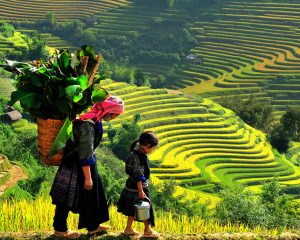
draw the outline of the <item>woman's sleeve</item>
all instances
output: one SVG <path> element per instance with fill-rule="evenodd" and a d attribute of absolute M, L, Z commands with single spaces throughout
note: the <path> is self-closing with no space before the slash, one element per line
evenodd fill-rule
<path fill-rule="evenodd" d="M 145 176 L 144 175 L 144 170 L 143 166 L 141 166 L 139 159 L 137 155 L 131 152 L 129 156 L 126 161 L 125 166 L 125 170 L 127 174 L 133 178 L 136 182 L 140 181 L 145 182 L 146 180 Z"/>
<path fill-rule="evenodd" d="M 74 128 L 74 137 L 76 138 L 78 155 L 79 155 L 79 165 L 81 166 L 85 166 L 92 165 L 96 163 L 96 158 L 94 152 L 94 136 L 93 129 L 89 124 L 88 122 L 83 122 L 75 127 Z"/>

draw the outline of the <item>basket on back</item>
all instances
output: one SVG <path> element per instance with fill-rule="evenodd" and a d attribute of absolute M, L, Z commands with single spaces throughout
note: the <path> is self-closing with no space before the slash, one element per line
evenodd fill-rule
<path fill-rule="evenodd" d="M 63 157 L 64 151 L 63 149 L 53 156 L 49 158 L 47 156 L 50 149 L 60 130 L 64 122 L 61 120 L 52 119 L 48 119 L 46 120 L 41 118 L 37 118 L 38 143 L 38 149 L 42 162 L 47 165 L 54 166 L 58 166 L 60 163 Z"/>

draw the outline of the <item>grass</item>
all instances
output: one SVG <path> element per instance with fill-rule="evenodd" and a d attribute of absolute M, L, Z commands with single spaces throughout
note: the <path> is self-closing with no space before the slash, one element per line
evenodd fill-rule
<path fill-rule="evenodd" d="M 28 120 L 24 119 L 20 119 L 19 121 L 12 123 L 11 127 L 15 130 L 13 131 L 20 132 L 28 130 L 33 130 L 31 129 L 35 130 L 37 129 L 37 125 L 34 123 L 29 123 Z"/>
<path fill-rule="evenodd" d="M 0 77 L 0 86 L 1 84 L 0 93 L 0 97 L 9 98 L 11 93 L 14 89 L 14 86 L 12 84 L 12 80 L 7 78 L 4 78 Z"/>
<path fill-rule="evenodd" d="M 1 202 L 0 215 L 0 233 L 11 232 L 28 232 L 32 231 L 39 232 L 51 231 L 53 229 L 52 225 L 55 207 L 51 203 L 50 197 L 41 196 L 32 202 L 23 200 L 21 201 L 7 201 Z M 184 234 L 214 233 L 219 232 L 226 232 L 231 233 L 236 232 L 243 233 L 247 233 L 252 231 L 258 234 L 264 234 L 272 236 L 276 236 L 281 233 L 278 229 L 267 230 L 260 227 L 258 227 L 251 229 L 242 224 L 230 224 L 230 223 L 223 225 L 213 219 L 206 221 L 197 216 L 193 217 L 189 217 L 185 215 L 177 215 L 175 218 L 174 213 L 169 213 L 155 213 L 156 223 L 155 229 L 161 233 Z M 126 221 L 126 217 L 117 212 L 116 207 L 112 206 L 110 208 L 110 220 L 108 223 L 111 227 L 111 232 L 119 232 L 124 229 Z M 78 215 L 76 214 L 70 213 L 68 219 L 68 225 L 70 229 L 77 229 L 78 219 Z M 142 232 L 143 230 L 143 224 L 139 223 L 135 223 L 136 229 Z M 288 231 L 295 232 L 295 230 L 283 229 L 283 231 Z M 85 233 L 85 231 L 81 229 L 80 233 Z"/>

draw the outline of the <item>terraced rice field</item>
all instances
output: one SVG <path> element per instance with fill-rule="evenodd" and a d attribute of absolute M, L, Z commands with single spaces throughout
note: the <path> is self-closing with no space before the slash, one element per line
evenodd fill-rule
<path fill-rule="evenodd" d="M 150 129 L 156 132 L 160 139 L 160 146 L 150 157 L 153 166 L 152 173 L 156 182 L 174 178 L 180 185 L 176 194 L 189 198 L 200 192 L 202 201 L 209 199 L 216 202 L 216 196 L 209 193 L 221 183 L 226 184 L 240 183 L 250 189 L 258 191 L 262 183 L 276 175 L 283 186 L 300 184 L 300 169 L 295 163 L 298 158 L 298 146 L 294 146 L 295 153 L 286 157 L 277 155 L 266 140 L 265 135 L 242 122 L 232 111 L 223 108 L 213 101 L 218 101 L 222 95 L 231 96 L 238 94 L 247 99 L 251 93 L 261 100 L 270 99 L 276 109 L 275 116 L 278 120 L 288 106 L 298 105 L 300 98 L 300 57 L 299 39 L 300 3 L 277 3 L 253 1 L 242 2 L 228 1 L 220 12 L 213 8 L 194 22 L 190 29 L 198 40 L 199 45 L 190 51 L 203 59 L 203 63 L 199 65 L 185 64 L 176 73 L 180 80 L 169 86 L 173 89 L 182 89 L 187 93 L 199 93 L 207 98 L 200 102 L 193 101 L 176 92 L 171 93 L 166 89 L 154 89 L 107 81 L 102 84 L 111 92 L 124 98 L 127 112 L 113 122 L 117 127 L 123 119 L 131 119 L 136 112 L 142 115 L 141 125 L 146 129 Z M 48 11 L 54 11 L 59 20 L 71 19 L 75 16 L 81 17 L 80 5 L 84 4 L 93 6 L 88 11 L 95 13 L 100 21 L 93 28 L 101 29 L 104 35 L 119 36 L 135 34 L 148 28 L 160 18 L 184 18 L 187 14 L 181 11 L 169 10 L 162 12 L 149 8 L 137 7 L 124 0 L 120 1 L 83 1 L 71 1 L 74 7 L 62 13 L 60 9 L 61 4 L 72 4 L 67 1 L 49 3 L 49 7 L 44 9 L 46 1 L 37 1 L 33 4 L 37 11 L 28 12 L 25 8 L 29 1 L 21 4 L 20 15 L 16 15 L 15 19 L 39 19 Z M 168 68 L 160 65 L 140 64 L 138 68 L 155 75 L 166 72 Z M 44 34 L 43 37 L 48 40 L 48 45 L 54 47 L 72 47 L 69 43 L 49 34 Z M 4 10 L 0 13 L 5 19 L 10 19 L 10 10 Z M 96 3 L 107 3 L 106 10 L 96 7 Z M 104 133 L 104 141 L 108 137 Z M 287 80 L 286 76 L 293 76 Z"/>
<path fill-rule="evenodd" d="M 157 21 L 169 19 L 180 18 L 187 17 L 187 13 L 183 11 L 175 10 L 160 10 L 156 8 L 138 6 L 132 3 L 125 7 L 121 8 L 115 8 L 108 12 L 100 12 L 94 16 L 98 18 L 98 23 L 90 29 L 97 29 L 102 31 L 105 36 L 125 36 L 138 33 L 144 30 L 152 27 Z"/>
<path fill-rule="evenodd" d="M 60 20 L 73 19 L 85 18 L 90 15 L 103 11 L 108 11 L 112 9 L 125 6 L 129 4 L 130 0 L 103 0 L 99 1 L 87 0 L 84 1 L 80 0 L 63 0 L 57 1 L 35 0 L 21 1 L 23 0 L 5 1 L 1 0 L 0 3 L 1 10 L 0 13 L 0 18 L 12 21 L 21 20 L 26 20 L 31 21 L 43 19 L 46 13 L 51 11 L 55 13 L 56 19 Z"/>
<path fill-rule="evenodd" d="M 159 148 L 150 155 L 151 162 L 153 166 L 152 172 L 156 179 L 161 181 L 167 179 L 174 178 L 180 185 L 182 189 L 204 193 L 216 187 L 218 183 L 226 184 L 239 183 L 259 192 L 259 187 L 264 181 L 277 175 L 282 186 L 300 184 L 300 169 L 289 161 L 274 155 L 271 147 L 263 133 L 242 122 L 232 111 L 224 108 L 208 99 L 198 102 L 185 98 L 182 94 L 170 93 L 165 89 L 150 89 L 146 87 L 138 87 L 123 83 L 105 81 L 102 85 L 113 94 L 120 96 L 125 102 L 126 112 L 117 119 L 112 121 L 115 126 L 119 125 L 121 120 L 131 119 L 134 114 L 140 113 L 142 118 L 141 125 L 146 129 L 150 129 L 156 132 L 160 140 Z M 206 194 L 207 199 L 211 196 Z"/>
<path fill-rule="evenodd" d="M 76 51 L 78 48 L 78 46 L 76 47 L 72 45 L 73 44 L 69 42 L 60 38 L 60 37 L 52 35 L 51 33 L 40 33 L 41 37 L 44 41 L 46 41 L 47 46 L 52 47 L 50 48 L 62 49 L 66 48 L 71 50 L 72 51 Z M 22 34 L 26 34 L 30 36 L 31 33 L 38 32 L 35 30 L 31 29 L 26 29 L 22 28 L 16 30 L 22 33 Z"/>
<path fill-rule="evenodd" d="M 214 5 L 204 13 L 195 18 L 190 30 L 198 40 L 199 45 L 190 51 L 204 60 L 201 65 L 185 64 L 176 72 L 177 79 L 170 84 L 169 88 L 180 89 L 188 93 L 199 93 L 217 102 L 222 95 L 231 96 L 239 94 L 246 99 L 251 94 L 262 100 L 270 99 L 276 110 L 274 116 L 278 120 L 289 106 L 298 105 L 300 97 L 300 63 L 299 58 L 300 54 L 299 41 L 300 30 L 298 29 L 300 4 L 293 1 L 289 3 L 265 1 L 264 2 L 254 1 L 241 2 L 228 0 L 221 9 L 217 9 Z M 158 21 L 172 19 L 191 21 L 189 13 L 179 9 L 165 10 L 159 10 L 155 8 L 137 6 L 131 0 L 75 1 L 46 2 L 41 0 L 25 2 L 17 0 L 12 3 L 0 1 L 1 12 L 3 19 L 29 19 L 34 20 L 41 19 L 46 12 L 53 11 L 59 20 L 79 18 L 93 14 L 99 22 L 90 29 L 100 29 L 105 36 L 125 36 L 140 33 L 144 30 L 150 28 Z M 158 64 L 138 64 L 137 67 L 153 76 L 166 73 L 169 68 Z M 43 34 L 43 38 L 47 41 L 49 46 L 59 48 L 69 47 L 75 49 L 70 43 L 50 34 Z M 10 50 L 14 48 L 11 43 L 4 42 L 0 41 L 0 51 Z M 20 29 L 24 32 L 33 30 Z M 293 78 L 286 79 L 286 75 Z M 81 9 L 86 9 L 85 13 Z"/>
<path fill-rule="evenodd" d="M 14 53 L 21 52 L 26 48 L 27 48 L 27 45 L 23 38 L 21 33 L 20 32 L 16 32 L 14 36 L 9 38 L 5 37 L 0 34 L 0 54 L 4 54 L 12 52 L 16 52 Z"/>
<path fill-rule="evenodd" d="M 300 19 L 300 3 L 290 2 L 292 3 L 249 1 L 242 2 L 232 1 L 227 1 L 220 12 L 213 9 L 197 20 L 190 29 L 198 40 L 199 45 L 190 52 L 202 58 L 203 62 L 199 65 L 188 64 L 182 67 L 178 73 L 182 76 L 182 81 L 174 82 L 170 88 L 181 89 L 185 92 L 197 92 L 216 101 L 222 96 L 229 96 L 239 94 L 247 99 L 251 93 L 259 99 L 270 99 L 276 110 L 274 118 L 279 119 L 288 107 L 298 105 L 300 97 L 300 58 L 299 37 L 300 31 L 298 27 Z M 293 76 L 287 80 L 286 76 Z"/>

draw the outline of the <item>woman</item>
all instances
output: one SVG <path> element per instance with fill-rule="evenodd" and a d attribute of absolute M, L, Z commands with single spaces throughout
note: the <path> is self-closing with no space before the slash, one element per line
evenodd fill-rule
<path fill-rule="evenodd" d="M 119 97 L 110 95 L 104 102 L 95 104 L 88 112 L 76 118 L 73 122 L 73 132 L 74 142 L 70 140 L 67 143 L 62 161 L 55 177 L 50 193 L 52 198 L 52 202 L 56 207 L 53 225 L 55 231 L 54 236 L 74 239 L 79 237 L 78 233 L 68 231 L 67 224 L 67 219 L 69 211 L 79 214 L 79 220 L 78 229 L 87 228 L 89 234 L 93 234 L 107 230 L 107 226 L 99 225 L 109 220 L 108 208 L 102 184 L 97 170 L 96 157 L 94 151 L 99 144 L 102 138 L 103 132 L 102 124 L 101 120 L 109 121 L 115 118 L 124 112 L 124 103 Z"/>

